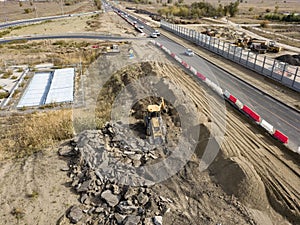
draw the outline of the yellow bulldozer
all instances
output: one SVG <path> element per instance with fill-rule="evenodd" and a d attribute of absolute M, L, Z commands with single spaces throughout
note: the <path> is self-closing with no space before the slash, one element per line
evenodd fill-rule
<path fill-rule="evenodd" d="M 165 142 L 165 138 L 166 132 L 161 115 L 162 112 L 166 113 L 167 112 L 167 108 L 166 106 L 163 98 L 161 98 L 161 103 L 158 105 L 148 105 L 146 114 L 144 118 L 144 122 L 146 129 L 146 135 L 150 137 L 150 140 L 154 142 L 156 144 L 161 144 Z"/>
<path fill-rule="evenodd" d="M 264 49 L 266 53 L 267 52 L 277 53 L 279 52 L 283 49 L 273 41 L 269 41 L 256 39 L 251 39 L 248 44 L 250 44 L 250 48 L 251 50 L 256 50 L 257 48 L 262 49 Z M 251 46 L 251 45 L 257 47 L 253 49 L 251 47 Z"/>
<path fill-rule="evenodd" d="M 279 52 L 282 50 L 280 46 L 277 45 L 274 41 L 270 41 L 268 44 L 267 49 L 268 52 L 278 53 Z"/>

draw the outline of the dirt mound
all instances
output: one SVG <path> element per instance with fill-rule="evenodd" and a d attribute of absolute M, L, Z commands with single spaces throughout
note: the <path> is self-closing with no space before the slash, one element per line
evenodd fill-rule
<path fill-rule="evenodd" d="M 295 55 L 285 54 L 287 55 L 282 55 L 276 58 L 278 60 L 282 62 L 285 62 L 291 65 L 298 66 L 300 66 L 300 55 Z"/>
<path fill-rule="evenodd" d="M 262 210 L 266 208 L 268 204 L 268 201 L 264 185 L 259 176 L 256 172 L 254 168 L 245 158 L 241 157 L 233 157 L 225 159 L 220 156 L 215 160 L 211 167 L 211 171 L 217 181 L 222 187 L 225 192 L 229 194 L 233 194 L 238 197 L 240 201 L 252 208 L 254 208 Z"/>

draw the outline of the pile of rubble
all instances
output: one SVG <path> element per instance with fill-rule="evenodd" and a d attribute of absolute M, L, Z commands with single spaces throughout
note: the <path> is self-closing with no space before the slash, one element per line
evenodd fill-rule
<path fill-rule="evenodd" d="M 167 147 L 150 145 L 147 140 L 143 140 L 133 135 L 130 130 L 120 123 L 113 124 L 108 124 L 101 130 L 93 130 L 85 131 L 78 135 L 72 142 L 72 148 L 61 148 L 59 154 L 63 156 L 72 156 L 73 161 L 69 165 L 69 174 L 72 179 L 72 186 L 80 196 L 79 200 L 81 204 L 70 207 L 66 213 L 58 222 L 58 224 L 65 224 L 64 222 L 68 220 L 72 223 L 84 222 L 84 224 L 117 224 L 132 225 L 136 224 L 151 225 L 162 225 L 163 215 L 169 211 L 168 205 L 173 201 L 160 196 L 151 190 L 151 186 L 155 183 L 151 179 L 151 174 L 147 174 L 147 171 L 143 169 L 143 165 L 153 164 L 156 160 L 160 160 L 168 155 Z"/>
<path fill-rule="evenodd" d="M 284 54 L 286 55 L 282 55 L 274 59 L 280 60 L 279 61 L 288 63 L 288 64 L 296 66 L 300 66 L 300 54 L 296 55 Z"/>

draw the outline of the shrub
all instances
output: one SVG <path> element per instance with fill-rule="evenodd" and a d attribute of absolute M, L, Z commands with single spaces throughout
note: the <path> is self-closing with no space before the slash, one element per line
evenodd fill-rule
<path fill-rule="evenodd" d="M 3 30 L 5 31 L 0 31 L 0 37 L 2 37 L 10 33 L 10 30 Z"/>
<path fill-rule="evenodd" d="M 269 25 L 269 21 L 264 21 L 260 23 L 260 26 L 263 28 L 267 28 Z"/>
<path fill-rule="evenodd" d="M 7 92 L 0 92 L 0 99 L 3 99 L 8 97 L 9 95 L 9 93 Z"/>
<path fill-rule="evenodd" d="M 27 8 L 25 10 L 24 8 L 24 13 L 27 14 L 32 13 L 34 10 L 35 9 Z"/>
<path fill-rule="evenodd" d="M 1 78 L 3 79 L 7 79 L 11 77 L 10 76 L 14 73 L 10 70 L 9 70 L 3 74 Z"/>

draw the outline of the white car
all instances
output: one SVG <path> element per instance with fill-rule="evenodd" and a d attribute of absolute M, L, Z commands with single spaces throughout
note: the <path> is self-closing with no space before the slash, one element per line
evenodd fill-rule
<path fill-rule="evenodd" d="M 145 26 L 141 25 L 140 24 L 139 29 L 144 29 L 144 27 Z"/>
<path fill-rule="evenodd" d="M 155 33 L 151 33 L 150 37 L 153 38 L 157 38 L 157 34 Z"/>
<path fill-rule="evenodd" d="M 156 33 L 157 36 L 160 36 L 160 32 L 157 30 L 155 30 L 154 33 Z"/>
<path fill-rule="evenodd" d="M 194 52 L 190 49 L 186 49 L 185 54 L 189 56 L 194 56 Z"/>

